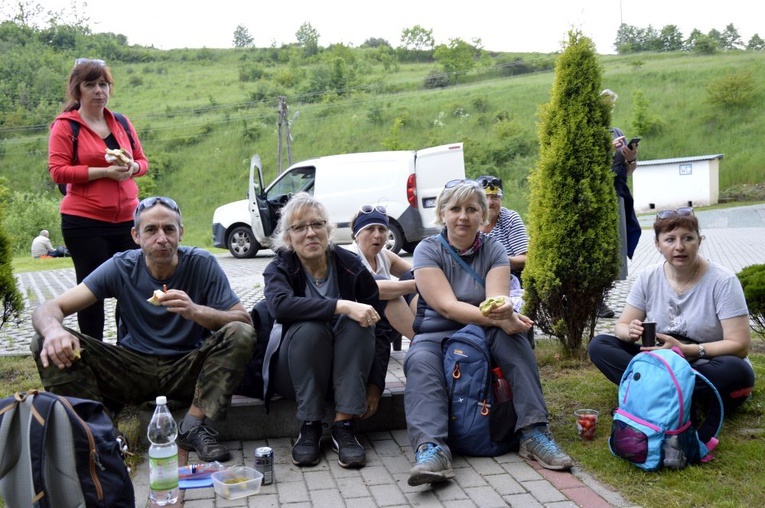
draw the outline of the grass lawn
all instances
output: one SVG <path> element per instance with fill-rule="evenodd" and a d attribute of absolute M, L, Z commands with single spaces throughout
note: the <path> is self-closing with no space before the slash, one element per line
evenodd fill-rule
<path fill-rule="evenodd" d="M 557 355 L 557 345 L 552 341 L 537 341 L 537 356 L 555 438 L 580 467 L 603 483 L 609 485 L 631 501 L 647 508 L 704 506 L 729 507 L 759 506 L 762 498 L 761 478 L 765 477 L 765 441 L 762 421 L 765 414 L 762 383 L 756 384 L 753 398 L 731 417 L 726 418 L 713 462 L 676 471 L 645 472 L 611 454 L 607 442 L 612 421 L 611 411 L 617 404 L 617 387 L 611 383 L 589 362 L 562 362 Z M 591 408 L 599 410 L 598 432 L 595 440 L 586 443 L 577 438 L 573 413 L 578 408 Z M 751 357 L 759 381 L 765 376 L 765 340 L 753 337 Z"/>

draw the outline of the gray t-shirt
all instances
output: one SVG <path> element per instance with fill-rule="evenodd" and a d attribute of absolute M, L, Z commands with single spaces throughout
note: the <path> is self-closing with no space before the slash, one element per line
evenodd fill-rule
<path fill-rule="evenodd" d="M 426 267 L 436 267 L 442 270 L 450 284 L 455 295 L 459 301 L 469 303 L 477 306 L 487 298 L 485 287 L 478 283 L 475 279 L 446 249 L 436 235 L 422 240 L 416 248 L 413 257 L 413 270 Z M 463 258 L 479 277 L 485 279 L 489 271 L 496 266 L 508 266 L 509 262 L 504 248 L 500 242 L 481 233 L 483 242 L 482 246 L 478 253 L 470 259 Z M 462 328 L 462 324 L 446 319 L 431 308 L 420 298 L 417 322 L 419 328 L 416 332 L 445 331 Z"/>
<path fill-rule="evenodd" d="M 192 247 L 179 247 L 178 252 L 179 261 L 175 273 L 166 280 L 153 279 L 147 268 L 142 251 L 137 249 L 116 254 L 85 278 L 83 282 L 93 293 L 98 300 L 112 297 L 118 300 L 123 333 L 119 338 L 120 345 L 135 351 L 162 356 L 177 356 L 198 348 L 211 332 L 195 322 L 148 302 L 154 291 L 166 285 L 168 289 L 177 289 L 185 291 L 194 303 L 220 310 L 228 310 L 241 301 L 231 289 L 228 279 L 215 258 L 209 252 Z"/>
<path fill-rule="evenodd" d="M 677 294 L 665 276 L 662 263 L 647 267 L 639 274 L 628 295 L 626 302 L 633 307 L 646 312 L 646 320 L 657 322 L 657 333 L 681 335 L 697 342 L 711 342 L 724 339 L 720 321 L 749 314 L 743 290 L 735 274 L 724 266 L 711 262 L 707 270 L 695 286 L 681 295 Z"/>

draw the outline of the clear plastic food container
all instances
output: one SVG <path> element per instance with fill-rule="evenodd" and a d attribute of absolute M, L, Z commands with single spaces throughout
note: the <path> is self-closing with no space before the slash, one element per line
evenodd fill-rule
<path fill-rule="evenodd" d="M 226 499 L 237 499 L 259 493 L 263 476 L 261 473 L 253 468 L 244 466 L 234 466 L 212 474 L 213 487 L 216 493 Z"/>

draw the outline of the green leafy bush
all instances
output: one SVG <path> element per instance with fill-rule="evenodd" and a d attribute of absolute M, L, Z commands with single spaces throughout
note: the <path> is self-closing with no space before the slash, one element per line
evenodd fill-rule
<path fill-rule="evenodd" d="M 6 206 L 2 199 L 0 202 L 0 306 L 2 309 L 0 312 L 0 328 L 4 325 L 6 321 L 17 319 L 24 307 L 23 297 L 16 286 L 16 281 L 13 275 L 11 267 L 12 252 L 11 245 L 13 245 L 9 238 L 3 225 L 4 210 Z"/>
<path fill-rule="evenodd" d="M 530 176 L 531 186 L 528 261 L 524 270 L 525 310 L 542 330 L 560 340 L 563 355 L 569 357 L 584 357 L 583 338 L 586 328 L 592 338 L 599 303 L 612 285 L 619 268 L 619 246 L 617 204 L 610 167 L 612 150 L 609 132 L 610 108 L 599 99 L 602 71 L 597 59 L 593 42 L 578 32 L 570 32 L 568 45 L 559 58 L 550 102 L 542 108 L 538 132 L 540 143 L 539 161 Z"/>
<path fill-rule="evenodd" d="M 758 264 L 749 266 L 741 270 L 737 275 L 744 290 L 746 300 L 752 322 L 752 329 L 761 334 L 765 334 L 765 264 Z"/>

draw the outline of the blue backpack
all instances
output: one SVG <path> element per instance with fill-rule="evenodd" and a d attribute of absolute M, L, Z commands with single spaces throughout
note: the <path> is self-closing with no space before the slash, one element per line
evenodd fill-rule
<path fill-rule="evenodd" d="M 445 378 L 449 400 L 449 445 L 453 452 L 473 456 L 497 456 L 509 452 L 516 442 L 515 433 L 516 416 L 512 400 L 495 405 L 492 384 L 492 356 L 482 327 L 475 325 L 467 325 L 445 340 L 443 346 L 443 361 Z"/>
<path fill-rule="evenodd" d="M 619 406 L 615 411 L 609 443 L 612 453 L 647 471 L 654 471 L 662 467 L 680 469 L 687 465 L 711 460 L 710 448 L 700 440 L 691 420 L 691 408 L 692 396 L 697 378 L 707 383 L 712 389 L 720 406 L 720 421 L 710 445 L 713 449 L 717 442 L 716 438 L 722 426 L 722 401 L 716 389 L 707 378 L 695 370 L 681 354 L 673 350 L 660 349 L 637 354 L 630 362 L 621 379 L 619 387 Z"/>

